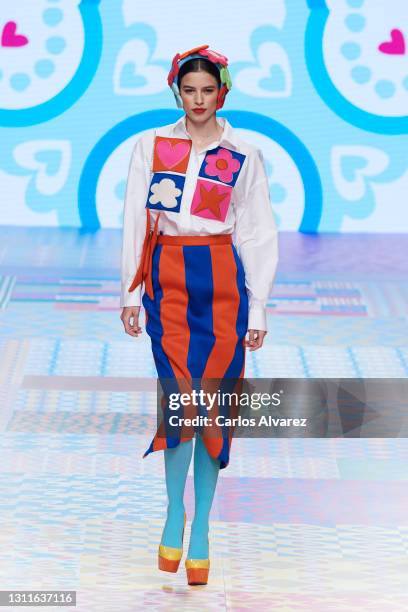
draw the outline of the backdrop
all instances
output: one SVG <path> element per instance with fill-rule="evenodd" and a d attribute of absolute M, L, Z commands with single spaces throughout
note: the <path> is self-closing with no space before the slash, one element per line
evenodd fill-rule
<path fill-rule="evenodd" d="M 175 121 L 180 115 L 166 80 L 173 54 L 204 43 L 228 56 L 233 85 L 222 112 L 246 139 L 263 149 L 274 213 L 280 230 L 311 232 L 399 232 L 407 230 L 408 170 L 408 4 L 406 0 L 209 0 L 205 2 L 154 0 L 147 2 L 130 0 L 0 0 L 0 223 L 6 225 L 101 227 L 121 228 L 125 187 L 132 147 L 141 133 L 153 126 Z"/>

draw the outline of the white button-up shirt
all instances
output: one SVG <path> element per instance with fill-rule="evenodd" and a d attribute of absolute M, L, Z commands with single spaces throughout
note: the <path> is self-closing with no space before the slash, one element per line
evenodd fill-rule
<path fill-rule="evenodd" d="M 248 328 L 267 331 L 266 314 L 266 304 L 272 289 L 278 261 L 278 235 L 269 195 L 269 186 L 260 149 L 242 140 L 226 119 L 217 117 L 217 121 L 223 128 L 222 137 L 198 152 L 191 146 L 180 203 L 177 211 L 162 208 L 157 229 L 167 235 L 206 235 L 232 233 L 234 243 L 244 268 L 249 302 L 249 313 Z M 124 205 L 123 236 L 121 258 L 121 306 L 141 306 L 141 289 L 140 284 L 133 292 L 128 292 L 140 262 L 146 227 L 146 207 L 150 190 L 152 176 L 154 141 L 157 136 L 192 140 L 186 128 L 186 118 L 184 114 L 176 123 L 147 130 L 137 140 L 131 156 Z M 243 160 L 239 174 L 232 191 L 224 221 L 191 213 L 192 204 L 200 171 L 206 154 L 217 147 L 224 147 L 237 154 L 238 159 Z M 149 205 L 152 228 L 159 211 Z M 150 195 L 150 203 L 156 201 Z"/>

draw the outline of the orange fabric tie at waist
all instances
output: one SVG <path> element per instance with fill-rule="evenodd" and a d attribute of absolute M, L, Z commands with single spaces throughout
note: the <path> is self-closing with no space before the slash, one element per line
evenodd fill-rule
<path fill-rule="evenodd" d="M 153 299 L 152 273 L 152 255 L 157 242 L 158 232 L 158 223 L 161 212 L 158 213 L 153 230 L 150 227 L 150 213 L 149 208 L 146 208 L 146 227 L 145 236 L 142 249 L 142 253 L 139 266 L 133 281 L 128 290 L 128 292 L 132 292 L 136 287 L 144 282 L 145 284 L 145 290 L 149 297 Z"/>
<path fill-rule="evenodd" d="M 153 230 L 150 227 L 150 213 L 149 208 L 145 208 L 147 212 L 145 237 L 144 239 L 141 258 L 139 266 L 128 292 L 132 292 L 140 285 L 145 282 L 145 291 L 150 298 L 154 300 L 152 281 L 152 257 L 156 244 L 177 245 L 199 245 L 222 244 L 232 244 L 232 234 L 222 234 L 202 236 L 196 235 L 180 236 L 158 235 L 158 224 L 160 213 L 158 213 Z"/>

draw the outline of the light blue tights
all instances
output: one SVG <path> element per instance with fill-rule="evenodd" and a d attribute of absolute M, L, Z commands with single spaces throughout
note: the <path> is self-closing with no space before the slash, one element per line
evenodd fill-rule
<path fill-rule="evenodd" d="M 200 435 L 196 434 L 194 453 L 194 473 L 195 513 L 191 528 L 191 534 L 187 558 L 196 559 L 207 559 L 209 555 L 208 539 L 209 525 L 209 516 L 213 500 L 219 472 L 220 462 L 209 455 Z M 181 443 L 176 448 L 164 449 L 165 463 L 166 484 L 168 499 L 168 508 L 167 517 L 163 532 L 161 543 L 167 546 L 181 548 L 185 508 L 183 499 L 186 480 L 192 455 L 192 440 Z"/>

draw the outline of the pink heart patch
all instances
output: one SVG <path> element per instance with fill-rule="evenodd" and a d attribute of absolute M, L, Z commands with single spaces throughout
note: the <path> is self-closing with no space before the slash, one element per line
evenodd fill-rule
<path fill-rule="evenodd" d="M 6 47 L 18 47 L 25 46 L 28 42 L 28 38 L 21 34 L 16 34 L 17 25 L 15 21 L 10 21 L 5 24 L 2 32 L 1 41 L 1 46 Z"/>
<path fill-rule="evenodd" d="M 166 140 L 162 140 L 157 143 L 156 151 L 159 158 L 164 165 L 169 169 L 175 166 L 179 163 L 188 155 L 190 151 L 190 147 L 189 143 L 184 143 L 180 142 L 173 145 L 170 141 Z"/>
<path fill-rule="evenodd" d="M 401 55 L 405 54 L 405 42 L 403 34 L 399 29 L 393 29 L 391 32 L 391 41 L 386 41 L 380 44 L 378 48 L 382 53 L 394 55 Z"/>

